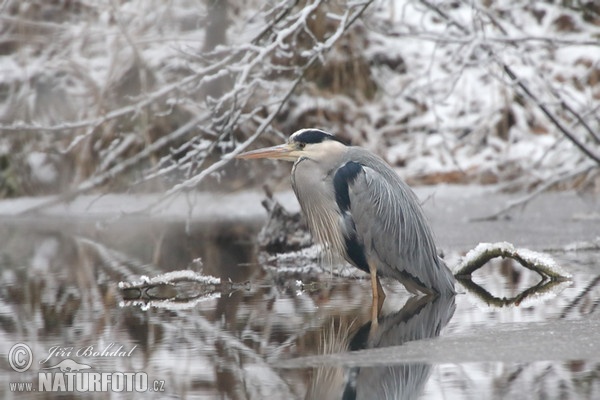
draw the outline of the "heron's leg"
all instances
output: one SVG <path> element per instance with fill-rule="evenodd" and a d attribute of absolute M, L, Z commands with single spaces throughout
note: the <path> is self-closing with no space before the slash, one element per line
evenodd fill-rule
<path fill-rule="evenodd" d="M 383 300 L 384 302 L 386 296 L 379 279 L 377 275 L 375 277 L 377 289 L 378 297 L 380 300 L 381 304 L 383 304 Z"/>
<path fill-rule="evenodd" d="M 385 298 L 385 294 L 380 283 L 379 279 L 377 275 L 377 271 L 375 263 L 369 262 L 369 266 L 371 281 L 373 301 L 372 304 L 372 324 L 376 324 L 380 312 Z"/>

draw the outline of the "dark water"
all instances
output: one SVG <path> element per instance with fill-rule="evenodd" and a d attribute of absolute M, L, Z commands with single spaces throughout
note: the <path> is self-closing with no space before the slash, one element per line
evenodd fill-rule
<path fill-rule="evenodd" d="M 294 399 L 378 398 L 427 399 L 600 399 L 600 251 L 554 252 L 555 259 L 574 276 L 572 282 L 557 284 L 541 282 L 538 275 L 508 260 L 493 262 L 474 274 L 473 283 L 458 286 L 460 294 L 450 299 L 410 298 L 402 288 L 390 282 L 384 286 L 388 295 L 377 325 L 372 322 L 369 281 L 315 274 L 305 277 L 283 274 L 256 264 L 255 228 L 233 225 L 222 228 L 123 219 L 102 227 L 57 220 L 45 224 L 37 221 L 5 223 L 0 226 L 0 285 L 1 385 L 3 398 L 107 398 Z M 124 300 L 117 283 L 185 268 L 223 278 L 223 286 L 203 297 L 198 288 L 187 288 L 188 296 L 150 306 Z M 55 380 L 61 369 L 43 370 L 67 359 L 89 367 L 85 372 L 147 373 L 148 387 L 132 386 L 145 392 L 69 392 Z M 14 370 L 9 354 L 18 368 L 27 362 L 27 355 L 12 348 L 20 342 L 31 349 L 32 365 L 21 373 Z M 12 384 L 30 382 L 20 390 Z M 446 257 L 458 257 L 449 249 Z"/>

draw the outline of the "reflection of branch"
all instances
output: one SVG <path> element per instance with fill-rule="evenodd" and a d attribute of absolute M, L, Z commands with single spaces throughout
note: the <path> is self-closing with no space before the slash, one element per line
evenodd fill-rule
<path fill-rule="evenodd" d="M 221 280 L 212 276 L 199 274 L 189 270 L 181 270 L 179 271 L 174 271 L 161 274 L 151 278 L 144 276 L 141 277 L 139 281 L 127 282 L 120 282 L 118 286 L 121 289 L 134 289 L 147 288 L 153 286 L 164 284 L 174 284 L 182 282 L 194 282 L 202 284 L 215 286 L 220 284 Z"/>
<path fill-rule="evenodd" d="M 519 306 L 524 299 L 535 296 L 538 297 L 543 294 L 554 294 L 561 290 L 565 283 L 564 281 L 548 280 L 545 277 L 535 285 L 525 290 L 514 297 L 510 298 L 500 298 L 494 296 L 482 287 L 470 279 L 470 277 L 458 277 L 457 280 L 462 285 L 470 292 L 474 294 L 481 299 L 488 305 L 498 307 L 504 307 L 514 305 Z"/>
<path fill-rule="evenodd" d="M 128 299 L 124 300 L 119 303 L 120 307 L 134 307 L 138 306 L 143 310 L 147 310 L 151 308 L 156 308 L 170 310 L 179 310 L 190 309 L 195 307 L 202 302 L 220 298 L 221 293 L 212 293 L 210 294 L 203 294 L 183 299 L 171 298 L 164 298 L 153 299 L 149 298 L 145 299 Z"/>
<path fill-rule="evenodd" d="M 543 278 L 549 277 L 552 280 L 563 281 L 569 279 L 571 275 L 562 270 L 550 256 L 522 248 L 517 250 L 512 244 L 505 242 L 491 244 L 489 243 L 481 243 L 474 249 L 468 252 L 455 269 L 455 276 L 459 277 L 468 277 L 476 270 L 480 268 L 490 260 L 497 257 L 507 258 L 511 258 L 517 261 L 523 266 L 536 272 Z"/>
<path fill-rule="evenodd" d="M 600 276 L 598 276 L 594 279 L 593 279 L 575 299 L 575 300 L 568 304 L 563 310 L 559 317 L 561 319 L 566 317 L 570 310 L 572 310 L 592 289 L 600 284 Z"/>
<path fill-rule="evenodd" d="M 125 300 L 139 300 L 133 304 L 146 303 L 157 300 L 161 303 L 190 303 L 194 304 L 200 300 L 219 297 L 221 288 L 221 280 L 212 276 L 199 274 L 189 270 L 181 270 L 164 273 L 150 278 L 146 276 L 142 276 L 139 281 L 127 282 L 121 281 L 118 286 Z"/>

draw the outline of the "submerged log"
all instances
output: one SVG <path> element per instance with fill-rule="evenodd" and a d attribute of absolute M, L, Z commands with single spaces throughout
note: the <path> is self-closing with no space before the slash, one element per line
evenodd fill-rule
<path fill-rule="evenodd" d="M 261 230 L 258 236 L 258 245 L 260 250 L 272 254 L 276 254 L 296 251 L 312 246 L 312 239 L 307 226 L 300 212 L 292 213 L 286 210 L 273 196 L 272 192 L 265 186 L 266 197 L 262 204 L 268 213 L 268 218 L 266 224 Z"/>

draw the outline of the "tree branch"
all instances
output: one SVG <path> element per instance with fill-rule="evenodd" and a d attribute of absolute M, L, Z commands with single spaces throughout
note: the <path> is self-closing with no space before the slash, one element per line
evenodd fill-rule
<path fill-rule="evenodd" d="M 560 121 L 533 92 L 517 74 L 512 68 L 498 58 L 491 46 L 484 44 L 480 45 L 500 66 L 510 78 L 536 105 L 542 112 L 559 130 L 566 137 L 583 153 L 599 165 L 600 165 L 600 156 L 587 147 L 576 135 L 569 131 Z M 450 24 L 458 29 L 470 39 L 474 36 L 473 32 L 441 9 L 438 5 L 434 4 L 428 0 L 420 0 L 421 3 L 434 12 Z M 600 139 L 586 123 L 580 120 L 579 122 L 598 143 L 600 143 Z M 577 118 L 581 118 L 566 102 L 564 99 L 560 98 L 561 106 L 571 112 Z M 493 24 L 505 34 L 507 33 L 502 26 L 493 18 L 487 12 L 486 14 Z"/>

